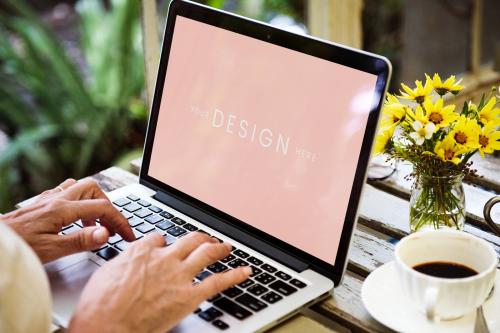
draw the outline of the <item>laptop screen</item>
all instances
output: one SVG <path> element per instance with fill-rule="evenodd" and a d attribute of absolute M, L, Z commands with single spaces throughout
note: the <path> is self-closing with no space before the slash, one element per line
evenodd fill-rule
<path fill-rule="evenodd" d="M 150 161 L 148 175 L 174 188 L 316 257 L 331 264 L 335 261 L 369 112 L 373 102 L 378 76 L 177 15 Z"/>

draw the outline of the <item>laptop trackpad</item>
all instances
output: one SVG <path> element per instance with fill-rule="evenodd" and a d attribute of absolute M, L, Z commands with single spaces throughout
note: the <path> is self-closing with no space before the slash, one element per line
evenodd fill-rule
<path fill-rule="evenodd" d="M 80 258 L 83 260 L 69 262 L 65 261 L 59 262 L 58 269 L 53 266 L 51 270 L 46 267 L 49 278 L 53 300 L 53 315 L 55 320 L 62 326 L 67 327 L 72 316 L 80 295 L 83 289 L 93 272 L 99 268 L 99 266 L 87 258 Z"/>

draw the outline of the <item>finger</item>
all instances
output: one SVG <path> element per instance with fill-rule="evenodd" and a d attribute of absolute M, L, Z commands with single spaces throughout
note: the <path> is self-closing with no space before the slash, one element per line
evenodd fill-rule
<path fill-rule="evenodd" d="M 84 219 L 83 221 L 82 219 L 82 224 L 87 227 L 94 226 L 96 226 L 96 220 L 94 219 Z"/>
<path fill-rule="evenodd" d="M 71 179 L 67 179 L 60 184 L 56 187 L 52 189 L 44 191 L 38 196 L 38 200 L 42 200 L 53 195 L 61 192 L 68 188 L 76 183 L 75 179 L 69 178 Z"/>
<path fill-rule="evenodd" d="M 59 200 L 53 203 L 56 209 L 64 215 L 64 219 L 67 224 L 72 223 L 78 219 L 87 220 L 99 218 L 102 226 L 106 227 L 111 234 L 115 232 L 119 234 L 127 241 L 131 241 L 135 240 L 135 236 L 128 222 L 123 215 L 118 212 L 108 200 L 104 199 L 90 199 L 92 200 L 69 201 L 63 200 Z"/>
<path fill-rule="evenodd" d="M 69 200 L 99 199 L 104 199 L 109 200 L 102 190 L 100 188 L 96 181 L 88 178 L 79 181 L 70 187 L 65 190 L 61 192 L 60 197 Z"/>
<path fill-rule="evenodd" d="M 198 290 L 197 294 L 200 297 L 199 302 L 200 302 L 208 298 L 248 279 L 252 272 L 252 269 L 249 267 L 240 267 L 221 273 L 213 274 L 195 286 Z"/>
<path fill-rule="evenodd" d="M 58 255 L 60 257 L 83 251 L 88 251 L 96 249 L 103 245 L 107 242 L 109 237 L 109 233 L 106 228 L 102 227 L 87 227 L 76 232 L 66 235 L 59 236 L 58 241 Z"/>
<path fill-rule="evenodd" d="M 107 201 L 111 204 L 108 197 L 105 194 L 100 188 L 96 181 L 90 178 L 86 178 L 73 184 L 73 186 L 64 191 L 60 193 L 59 197 L 68 200 L 72 200 L 74 201 L 79 200 L 98 199 L 102 199 Z M 104 226 L 108 228 L 108 230 L 112 236 L 115 234 L 115 229 L 112 221 L 108 221 L 105 217 L 101 217 L 100 223 Z M 89 223 L 84 225 L 95 225 L 94 219 Z"/>
<path fill-rule="evenodd" d="M 207 235 L 203 233 L 197 232 L 193 232 L 177 241 L 169 250 L 174 252 L 177 257 L 182 260 L 184 259 L 203 243 L 214 243 L 214 241 Z"/>
<path fill-rule="evenodd" d="M 65 190 L 72 186 L 76 184 L 78 182 L 75 179 L 71 178 L 69 178 L 62 182 L 56 189 L 61 190 Z"/>
<path fill-rule="evenodd" d="M 184 262 L 188 270 L 189 274 L 195 275 L 205 267 L 215 262 L 216 261 L 225 257 L 230 253 L 232 246 L 228 243 L 204 243 L 199 246 L 193 251 L 189 255 Z"/>

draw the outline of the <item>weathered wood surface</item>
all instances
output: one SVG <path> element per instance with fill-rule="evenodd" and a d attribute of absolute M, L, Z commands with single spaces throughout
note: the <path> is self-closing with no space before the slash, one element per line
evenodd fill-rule
<path fill-rule="evenodd" d="M 360 208 L 360 214 L 358 222 L 358 227 L 355 231 L 348 264 L 348 271 L 341 286 L 335 289 L 333 296 L 313 306 L 312 310 L 337 322 L 355 332 L 388 332 L 389 330 L 372 319 L 362 305 L 360 296 L 362 280 L 372 271 L 378 267 L 392 260 L 394 245 L 397 240 L 409 233 L 408 218 L 408 201 L 402 198 L 383 191 L 371 185 L 366 185 Z M 136 181 L 138 177 L 118 168 L 110 168 L 94 176 L 105 189 L 108 191 Z M 467 224 L 465 230 L 468 232 L 484 238 L 493 244 L 497 252 L 500 253 L 500 239 L 495 236 L 472 225 Z M 301 325 L 310 321 L 303 319 L 303 314 L 288 320 L 287 325 L 295 325 L 294 320 L 300 320 Z"/>
<path fill-rule="evenodd" d="M 482 177 L 475 178 L 472 183 L 482 186 L 491 190 L 499 194 L 500 192 L 500 158 L 488 156 L 484 159 L 479 155 L 477 154 L 470 160 L 473 161 L 473 167 L 478 170 L 478 174 Z"/>

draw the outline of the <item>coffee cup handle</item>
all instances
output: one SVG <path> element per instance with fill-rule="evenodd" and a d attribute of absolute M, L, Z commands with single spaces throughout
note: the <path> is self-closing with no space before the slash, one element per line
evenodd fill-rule
<path fill-rule="evenodd" d="M 439 289 L 435 287 L 428 287 L 425 291 L 424 296 L 424 300 L 426 316 L 429 321 L 434 321 L 435 319 L 435 309 L 438 297 L 439 291 Z"/>
<path fill-rule="evenodd" d="M 500 236 L 500 228 L 493 220 L 490 215 L 492 207 L 499 202 L 500 202 L 500 196 L 496 196 L 488 200 L 488 201 L 485 205 L 483 211 L 483 213 L 485 220 L 490 227 L 496 234 Z"/>

